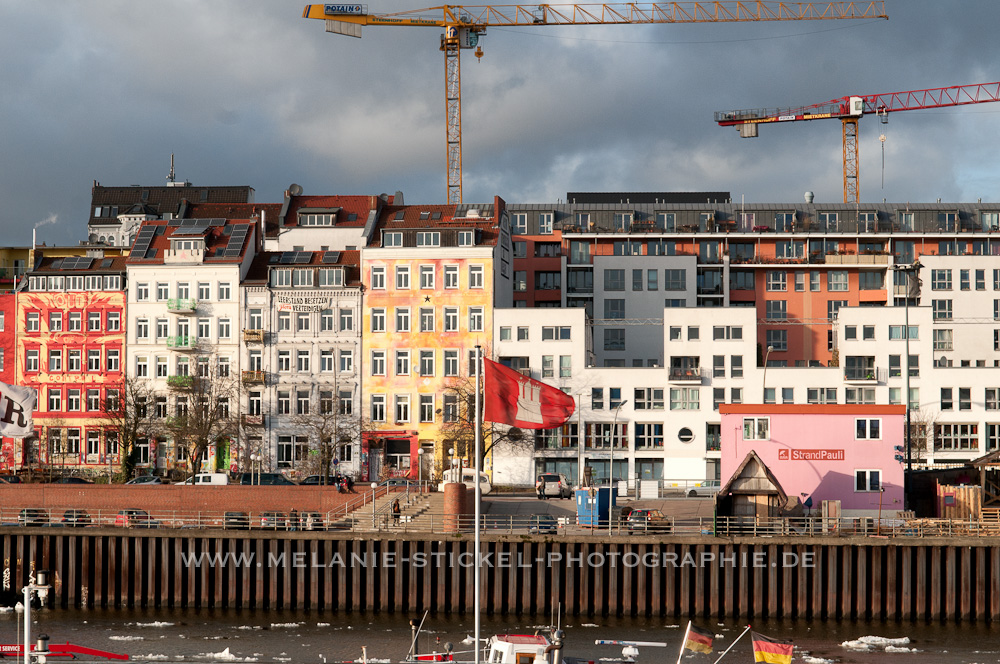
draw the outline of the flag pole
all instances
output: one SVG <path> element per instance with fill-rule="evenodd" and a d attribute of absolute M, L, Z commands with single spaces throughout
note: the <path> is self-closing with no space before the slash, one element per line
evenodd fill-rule
<path fill-rule="evenodd" d="M 475 646 L 474 664 L 480 664 L 481 626 L 481 595 L 480 563 L 481 549 L 481 485 L 480 481 L 481 463 L 481 452 L 480 437 L 482 433 L 482 423 L 480 401 L 482 354 L 481 346 L 476 344 L 476 365 L 475 376 L 476 380 L 475 399 L 474 451 L 475 474 L 475 522 L 474 553 L 475 559 L 474 576 Z"/>
<path fill-rule="evenodd" d="M 687 638 L 690 632 L 691 625 L 691 621 L 689 620 L 683 637 L 681 643 L 680 649 L 677 660 L 677 664 L 680 664 Z"/>
<path fill-rule="evenodd" d="M 738 642 L 750 631 L 751 627 L 748 624 L 744 631 L 732 643 L 719 657 L 714 664 L 718 664 L 723 658 L 736 644 Z"/>

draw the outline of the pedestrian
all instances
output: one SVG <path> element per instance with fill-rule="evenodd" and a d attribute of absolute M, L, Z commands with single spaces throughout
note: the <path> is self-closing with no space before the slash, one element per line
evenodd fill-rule
<path fill-rule="evenodd" d="M 290 513 L 290 530 L 294 531 L 298 530 L 299 524 L 299 520 L 298 511 L 293 508 Z"/>
<path fill-rule="evenodd" d="M 544 476 L 542 476 L 539 481 L 538 488 L 538 498 L 544 500 L 546 497 L 546 481 Z"/>
<path fill-rule="evenodd" d="M 400 521 L 401 507 L 398 499 L 393 501 L 391 508 L 393 519 L 394 524 L 398 525 Z"/>

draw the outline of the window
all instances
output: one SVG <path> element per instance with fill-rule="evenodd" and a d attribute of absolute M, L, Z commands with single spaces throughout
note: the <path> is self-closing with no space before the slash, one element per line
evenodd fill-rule
<path fill-rule="evenodd" d="M 1000 388 L 985 388 L 985 410 L 1000 410 Z"/>
<path fill-rule="evenodd" d="M 379 308 L 371 310 L 371 332 L 375 333 L 380 332 L 385 332 L 386 328 L 386 314 L 385 309 Z"/>
<path fill-rule="evenodd" d="M 742 326 L 713 326 L 713 340 L 742 340 Z"/>
<path fill-rule="evenodd" d="M 563 378 L 572 377 L 572 356 L 562 355 L 559 358 L 559 376 Z"/>
<path fill-rule="evenodd" d="M 169 334 L 169 321 L 166 319 L 156 319 L 156 339 L 162 339 L 167 338 Z"/>
<path fill-rule="evenodd" d="M 49 317 L 49 332 L 55 332 L 62 331 L 62 312 L 50 312 Z"/>
<path fill-rule="evenodd" d="M 827 316 L 830 321 L 836 320 L 839 309 L 848 305 L 848 301 L 836 300 L 829 300 L 827 304 L 828 309 Z"/>
<path fill-rule="evenodd" d="M 637 449 L 663 449 L 663 423 L 635 423 L 635 445 Z"/>
<path fill-rule="evenodd" d="M 277 402 L 277 411 L 279 415 L 285 415 L 290 414 L 291 408 L 291 395 L 290 391 L 278 391 Z"/>
<path fill-rule="evenodd" d="M 221 301 L 227 301 L 231 299 L 231 284 L 227 282 L 220 282 L 218 285 L 218 291 L 219 297 L 217 298 Z"/>
<path fill-rule="evenodd" d="M 625 350 L 625 330 L 622 328 L 605 328 L 604 333 L 604 350 L 615 351 L 621 351 Z"/>
<path fill-rule="evenodd" d="M 394 397 L 394 402 L 395 422 L 400 423 L 410 422 L 410 395 L 406 394 L 396 394 Z"/>
<path fill-rule="evenodd" d="M 807 403 L 812 404 L 837 404 L 837 388 L 807 388 Z"/>
<path fill-rule="evenodd" d="M 858 440 L 881 440 L 881 419 L 869 419 L 859 418 L 855 420 L 856 438 Z"/>
<path fill-rule="evenodd" d="M 670 388 L 670 410 L 699 410 L 699 388 Z"/>
<path fill-rule="evenodd" d="M 837 291 L 848 291 L 848 273 L 845 271 L 832 271 L 828 273 L 828 290 L 832 292 Z"/>
<path fill-rule="evenodd" d="M 553 234 L 553 213 L 539 213 L 539 234 Z"/>
<path fill-rule="evenodd" d="M 39 372 L 39 349 L 28 349 L 26 352 L 26 371 L 31 372 Z"/>
<path fill-rule="evenodd" d="M 435 352 L 432 350 L 419 350 L 419 371 L 421 376 L 435 376 Z"/>
<path fill-rule="evenodd" d="M 875 327 L 866 325 L 862 326 L 863 340 L 875 340 Z"/>
<path fill-rule="evenodd" d="M 527 213 L 513 213 L 511 216 L 511 234 L 522 235 L 527 234 Z"/>
<path fill-rule="evenodd" d="M 310 330 L 311 318 L 311 314 L 307 313 L 300 313 L 296 313 L 296 332 L 306 332 Z M 224 338 L 222 334 L 222 329 L 223 321 L 220 319 L 220 338 Z M 225 321 L 228 327 L 228 320 Z"/>
<path fill-rule="evenodd" d="M 48 389 L 48 410 L 51 412 L 62 410 L 62 394 L 60 389 Z"/>
<path fill-rule="evenodd" d="M 419 247 L 440 247 L 440 232 L 433 231 L 422 231 L 417 233 L 416 238 L 416 245 Z"/>
<path fill-rule="evenodd" d="M 739 378 L 743 377 L 743 360 L 742 356 L 734 355 L 730 357 L 730 375 L 734 378 Z"/>
<path fill-rule="evenodd" d="M 664 269 L 664 291 L 681 291 L 686 290 L 686 271 L 682 269 Z"/>
<path fill-rule="evenodd" d="M 469 307 L 469 332 L 482 332 L 484 329 L 484 314 L 483 307 Z"/>
<path fill-rule="evenodd" d="M 310 411 L 310 394 L 308 390 L 296 391 L 296 414 L 301 415 L 308 415 Z"/>
<path fill-rule="evenodd" d="M 435 289 L 435 274 L 433 265 L 421 265 L 419 268 L 419 277 L 420 289 Z"/>
<path fill-rule="evenodd" d="M 76 349 L 67 350 L 67 371 L 74 372 L 79 372 L 81 369 L 81 351 Z"/>
<path fill-rule="evenodd" d="M 625 299 L 604 299 L 604 319 L 625 319 Z"/>
<path fill-rule="evenodd" d="M 457 307 L 444 307 L 444 332 L 457 332 L 459 329 L 459 316 L 458 318 L 459 311 Z"/>
<path fill-rule="evenodd" d="M 67 330 L 73 332 L 79 332 L 82 328 L 82 316 L 81 312 L 68 312 L 68 323 Z M 100 319 L 98 313 L 98 324 Z"/>
<path fill-rule="evenodd" d="M 383 237 L 383 246 L 388 247 L 403 247 L 403 234 L 400 232 L 384 232 Z"/>
<path fill-rule="evenodd" d="M 62 350 L 49 350 L 49 366 L 48 370 L 51 372 L 55 372 L 62 371 Z"/>
<path fill-rule="evenodd" d="M 604 271 L 605 287 L 605 291 L 625 291 L 625 270 L 621 269 L 608 269 Z"/>
<path fill-rule="evenodd" d="M 882 290 L 884 287 L 884 283 L 883 274 L 879 272 L 863 271 L 858 273 L 859 281 L 859 290 Z"/>
<path fill-rule="evenodd" d="M 296 372 L 310 372 L 310 351 L 306 350 L 298 350 L 296 354 Z"/>
<path fill-rule="evenodd" d="M 138 283 L 136 286 L 136 301 L 149 301 L 149 283 Z"/>
<path fill-rule="evenodd" d="M 637 410 L 664 410 L 664 392 L 662 388 L 636 388 L 634 391 L 634 408 Z"/>
<path fill-rule="evenodd" d="M 395 375 L 410 375 L 410 350 L 395 350 Z"/>
<path fill-rule="evenodd" d="M 530 334 L 528 326 L 517 326 L 517 341 L 528 341 Z M 543 329 L 543 339 L 545 338 L 545 334 Z M 554 336 L 551 338 L 559 338 L 558 336 Z M 568 336 L 565 338 L 569 338 Z"/>
<path fill-rule="evenodd" d="M 759 418 L 743 418 L 743 440 L 752 440 L 763 441 L 770 440 L 769 433 L 769 418 L 763 417 Z"/>
<path fill-rule="evenodd" d="M 447 377 L 459 376 L 459 358 L 457 350 L 444 350 L 444 375 Z"/>
<path fill-rule="evenodd" d="M 398 307 L 395 311 L 395 332 L 410 332 L 410 309 L 407 307 Z"/>
<path fill-rule="evenodd" d="M 444 268 L 444 285 L 446 289 L 457 289 L 459 286 L 459 266 L 455 265 L 446 265 Z"/>
<path fill-rule="evenodd" d="M 779 329 L 766 330 L 766 343 L 768 348 L 773 348 L 774 351 L 787 351 L 787 339 L 788 331 Z"/>
<path fill-rule="evenodd" d="M 857 327 L 852 325 L 853 326 L 845 326 L 845 332 L 844 336 L 845 340 L 857 340 Z"/>
<path fill-rule="evenodd" d="M 769 300 L 765 302 L 765 314 L 767 320 L 787 320 L 787 301 L 783 300 Z"/>
<path fill-rule="evenodd" d="M 949 351 L 953 350 L 953 330 L 949 329 L 932 329 L 933 345 L 933 349 L 941 351 Z"/>
<path fill-rule="evenodd" d="M 766 275 L 766 291 L 786 291 L 787 286 L 786 281 L 786 273 L 779 271 L 768 271 Z"/>
<path fill-rule="evenodd" d="M 480 265 L 469 265 L 469 289 L 480 289 L 484 288 L 484 266 Z"/>
<path fill-rule="evenodd" d="M 371 289 L 382 290 L 386 289 L 385 280 L 385 266 L 373 266 L 371 269 Z"/>
<path fill-rule="evenodd" d="M 965 424 L 946 423 L 934 425 L 935 450 L 975 450 L 979 448 L 978 441 L 978 424 L 971 423 Z"/>
<path fill-rule="evenodd" d="M 120 350 L 116 349 L 108 349 L 106 352 L 106 369 L 110 372 L 118 372 L 120 369 Z"/>
<path fill-rule="evenodd" d="M 931 286 L 932 290 L 952 290 L 952 271 L 949 269 L 935 269 L 931 271 Z"/>
<path fill-rule="evenodd" d="M 434 395 L 421 394 L 419 397 L 419 416 L 420 422 L 434 422 Z"/>
<path fill-rule="evenodd" d="M 725 377 L 726 373 L 725 366 L 725 355 L 715 355 L 713 358 L 713 377 Z"/>
<path fill-rule="evenodd" d="M 334 314 L 332 309 L 324 309 L 320 311 L 321 331 L 328 332 L 334 331 Z"/>
<path fill-rule="evenodd" d="M 169 285 L 165 283 L 156 283 L 156 301 L 165 301 L 169 299 Z"/>
<path fill-rule="evenodd" d="M 81 393 L 79 389 L 69 389 L 67 392 L 67 400 L 66 402 L 68 411 L 81 411 Z"/>
<path fill-rule="evenodd" d="M 410 289 L 410 272 L 408 266 L 396 266 L 395 271 L 395 288 L 401 290 Z"/>
<path fill-rule="evenodd" d="M 28 312 L 26 315 L 26 332 L 39 332 L 40 328 L 40 314 L 37 312 Z"/>
<path fill-rule="evenodd" d="M 882 489 L 880 475 L 880 470 L 855 470 L 855 492 L 880 492 Z"/>
<path fill-rule="evenodd" d="M 354 310 L 349 308 L 339 308 L 340 331 L 353 331 Z"/>
<path fill-rule="evenodd" d="M 932 300 L 932 314 L 933 320 L 952 320 L 952 300 Z"/>

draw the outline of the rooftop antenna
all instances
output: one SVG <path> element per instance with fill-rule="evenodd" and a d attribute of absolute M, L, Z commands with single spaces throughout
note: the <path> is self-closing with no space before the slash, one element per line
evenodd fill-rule
<path fill-rule="evenodd" d="M 166 178 L 169 183 L 174 183 L 175 181 L 174 156 L 171 152 L 170 161 L 170 170 L 168 175 Z"/>

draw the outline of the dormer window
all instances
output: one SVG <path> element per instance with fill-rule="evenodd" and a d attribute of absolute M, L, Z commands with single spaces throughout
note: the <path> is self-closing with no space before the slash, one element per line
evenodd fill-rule
<path fill-rule="evenodd" d="M 464 230 L 458 232 L 458 244 L 463 247 L 468 246 L 474 246 L 475 242 L 474 239 L 474 231 L 470 230 Z"/>
<path fill-rule="evenodd" d="M 298 218 L 300 226 L 307 226 L 311 227 L 320 226 L 333 226 L 336 219 L 336 212 L 332 213 L 300 213 Z"/>
<path fill-rule="evenodd" d="M 398 210 L 393 218 L 393 221 L 398 222 L 402 222 L 404 219 L 404 210 Z"/>
<path fill-rule="evenodd" d="M 384 240 L 383 245 L 386 247 L 403 247 L 403 234 L 400 232 L 386 232 L 384 235 Z"/>
<path fill-rule="evenodd" d="M 420 214 L 420 220 L 428 220 L 430 217 L 430 212 L 428 211 L 421 211 Z"/>
<path fill-rule="evenodd" d="M 200 239 L 192 239 L 171 239 L 171 249 L 174 251 L 201 251 L 204 245 L 204 241 Z"/>
<path fill-rule="evenodd" d="M 343 286 L 344 280 L 344 272 L 343 268 L 321 268 L 319 271 L 319 287 L 339 287 Z"/>
<path fill-rule="evenodd" d="M 417 232 L 417 247 L 440 247 L 440 232 L 428 232 Z"/>

